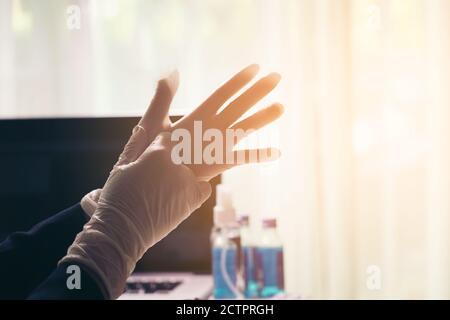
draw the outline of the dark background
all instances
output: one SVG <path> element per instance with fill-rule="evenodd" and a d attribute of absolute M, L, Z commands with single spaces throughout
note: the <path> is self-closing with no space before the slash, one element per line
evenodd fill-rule
<path fill-rule="evenodd" d="M 119 155 L 139 119 L 135 117 L 123 118 L 81 118 L 0 120 L 0 240 L 5 238 L 9 233 L 16 231 L 25 231 L 40 221 L 80 201 L 85 194 L 94 189 L 102 187 Z M 154 271 L 187 271 L 210 272 L 210 257 L 209 236 L 212 225 L 212 209 L 215 197 L 214 193 L 206 203 L 167 237 L 151 248 L 138 264 L 137 270 Z M 221 178 L 217 178 L 213 182 L 214 186 Z"/>

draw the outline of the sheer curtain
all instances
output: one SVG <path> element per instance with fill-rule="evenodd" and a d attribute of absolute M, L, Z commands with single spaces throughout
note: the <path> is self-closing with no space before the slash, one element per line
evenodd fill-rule
<path fill-rule="evenodd" d="M 286 113 L 280 121 L 250 140 L 250 144 L 274 144 L 282 147 L 283 159 L 273 164 L 232 169 L 223 179 L 232 186 L 237 210 L 251 214 L 258 233 L 258 220 L 265 216 L 277 216 L 285 246 L 287 291 L 311 298 L 450 298 L 450 219 L 450 110 L 450 61 L 450 3 L 446 0 L 272 0 L 163 1 L 80 0 L 60 1 L 5 0 L 0 2 L 0 116 L 6 117 L 140 114 L 145 109 L 156 79 L 164 72 L 176 66 L 181 72 L 181 86 L 174 103 L 175 112 L 189 110 L 232 73 L 248 63 L 259 62 L 265 72 L 276 69 L 284 76 L 279 88 L 259 106 L 276 99 L 286 104 Z M 81 15 L 80 29 L 70 30 L 66 24 L 69 5 L 78 5 Z"/>
<path fill-rule="evenodd" d="M 318 0 L 283 3 L 276 28 L 283 30 L 277 34 L 282 45 L 274 48 L 282 48 L 281 61 L 278 65 L 284 76 L 283 90 L 279 97 L 287 104 L 286 113 L 278 129 L 283 156 L 272 176 L 262 169 L 249 173 L 245 169 L 236 170 L 226 177 L 242 192 L 236 192 L 240 206 L 246 211 L 278 215 L 286 245 L 286 271 L 288 290 L 310 297 L 337 298 L 450 298 L 449 257 L 450 248 L 449 235 L 449 120 L 449 5 L 446 1 L 339 1 Z M 248 190 L 259 190 L 251 202 Z M 276 212 L 272 211 L 274 201 L 278 201 Z"/>

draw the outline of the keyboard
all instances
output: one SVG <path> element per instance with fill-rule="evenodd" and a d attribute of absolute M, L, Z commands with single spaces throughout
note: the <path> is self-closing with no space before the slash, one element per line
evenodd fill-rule
<path fill-rule="evenodd" d="M 133 294 L 144 293 L 150 294 L 153 293 L 168 293 L 174 289 L 182 283 L 182 281 L 131 281 L 127 283 L 126 288 L 124 292 Z"/>
<path fill-rule="evenodd" d="M 204 299 L 208 298 L 212 291 L 213 284 L 211 275 L 206 274 L 201 275 L 190 273 L 170 273 L 135 273 L 130 276 L 127 281 L 126 287 L 123 294 L 118 298 L 121 300 L 173 300 L 196 299 Z"/>

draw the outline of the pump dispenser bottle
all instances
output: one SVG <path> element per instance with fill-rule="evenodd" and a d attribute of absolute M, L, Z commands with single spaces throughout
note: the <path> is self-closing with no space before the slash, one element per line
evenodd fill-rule
<path fill-rule="evenodd" d="M 216 191 L 216 204 L 213 215 L 214 221 L 214 226 L 211 234 L 212 254 L 212 269 L 214 285 L 214 290 L 213 294 L 215 299 L 233 299 L 239 297 L 239 292 L 237 288 L 238 267 L 238 263 L 240 248 L 240 239 L 239 226 L 237 222 L 235 210 L 232 203 L 231 192 L 223 185 L 218 185 Z"/>

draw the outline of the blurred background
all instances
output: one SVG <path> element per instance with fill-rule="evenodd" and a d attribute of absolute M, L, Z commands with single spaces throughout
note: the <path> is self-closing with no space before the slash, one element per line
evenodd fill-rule
<path fill-rule="evenodd" d="M 270 143 L 283 149 L 282 159 L 271 165 L 241 167 L 228 172 L 223 179 L 232 187 L 238 212 L 250 214 L 256 226 L 261 217 L 278 217 L 285 248 L 285 268 L 288 291 L 310 298 L 450 298 L 450 2 L 446 0 L 180 0 L 0 0 L 0 118 L 141 115 L 146 108 L 158 78 L 177 67 L 181 75 L 181 84 L 171 113 L 185 113 L 198 105 L 218 86 L 248 63 L 259 63 L 263 73 L 276 70 L 284 77 L 278 89 L 257 107 L 276 100 L 286 105 L 282 119 L 250 140 L 250 144 Z"/>

